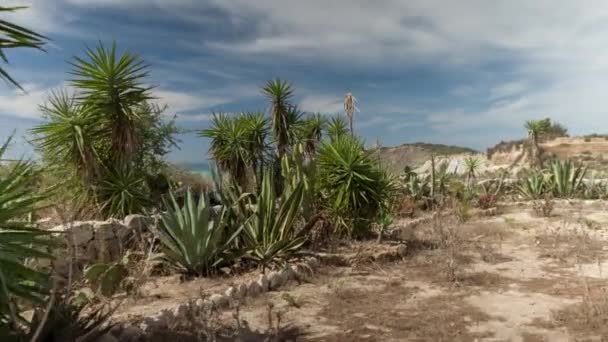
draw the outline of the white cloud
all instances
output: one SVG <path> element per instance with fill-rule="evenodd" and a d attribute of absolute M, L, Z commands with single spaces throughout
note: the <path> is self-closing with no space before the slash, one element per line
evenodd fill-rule
<path fill-rule="evenodd" d="M 25 93 L 18 89 L 12 90 L 0 95 L 0 115 L 11 117 L 30 119 L 40 119 L 40 114 L 38 106 L 44 102 L 51 89 L 37 84 L 22 84 L 22 86 L 27 92 Z"/>
<path fill-rule="evenodd" d="M 225 96 L 215 95 L 198 94 L 182 92 L 170 90 L 156 89 L 153 93 L 157 100 L 157 102 L 168 105 L 170 111 L 179 114 L 184 112 L 198 109 L 211 107 L 229 102 L 230 102 L 230 98 Z"/>
<path fill-rule="evenodd" d="M 335 96 L 319 95 L 310 95 L 303 98 L 299 103 L 300 108 L 307 112 L 318 112 L 326 114 L 334 114 L 339 113 L 344 111 L 343 99 L 339 97 Z"/>

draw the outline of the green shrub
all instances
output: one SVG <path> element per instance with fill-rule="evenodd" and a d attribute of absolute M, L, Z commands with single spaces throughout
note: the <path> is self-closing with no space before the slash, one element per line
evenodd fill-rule
<path fill-rule="evenodd" d="M 365 151 L 362 142 L 352 136 L 344 135 L 332 141 L 325 142 L 321 147 L 317 156 L 318 174 L 318 182 L 325 204 L 331 211 L 337 226 L 342 228 L 349 236 L 360 237 L 366 235 L 370 232 L 370 226 L 375 220 L 381 208 L 387 205 L 394 191 L 394 183 L 369 152 Z"/>
<path fill-rule="evenodd" d="M 99 207 L 106 215 L 119 217 L 121 218 L 129 214 L 142 213 L 146 207 L 150 206 L 150 197 L 146 182 L 144 175 L 132 169 L 125 165 L 116 169 L 105 173 L 98 189 L 97 189 L 101 206 Z"/>
<path fill-rule="evenodd" d="M 167 210 L 161 217 L 161 224 L 157 227 L 151 227 L 154 234 L 160 240 L 162 257 L 171 264 L 186 273 L 193 275 L 206 275 L 219 267 L 230 264 L 236 257 L 231 251 L 231 245 L 241 230 L 237 230 L 229 237 L 226 233 L 227 210 L 224 206 L 216 213 L 210 205 L 206 195 L 201 195 L 197 203 L 191 191 L 187 191 L 184 207 L 179 206 L 173 194 L 169 194 L 170 200 L 165 202 Z"/>
<path fill-rule="evenodd" d="M 540 199 L 548 190 L 548 182 L 547 177 L 543 174 L 539 172 L 534 172 L 527 177 L 522 180 L 520 184 L 516 187 L 519 194 L 525 199 L 529 200 L 533 200 Z"/>

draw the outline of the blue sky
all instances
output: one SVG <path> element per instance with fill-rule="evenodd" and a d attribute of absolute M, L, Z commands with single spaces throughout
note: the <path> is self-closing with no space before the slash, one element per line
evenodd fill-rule
<path fill-rule="evenodd" d="M 551 117 L 565 124 L 573 134 L 606 133 L 608 122 L 608 5 L 605 1 L 527 0 L 499 1 L 388 0 L 384 1 L 355 0 L 309 1 L 271 0 L 39 0 L 14 1 L 8 4 L 31 6 L 26 10 L 10 15 L 10 19 L 35 29 L 53 39 L 46 54 L 33 51 L 9 51 L 10 72 L 29 92 L 25 94 L 0 83 L 0 139 L 17 130 L 17 138 L 10 155 L 32 156 L 31 147 L 23 141 L 28 129 L 41 120 L 36 106 L 43 103 L 49 91 L 65 86 L 69 68 L 66 61 L 99 41 L 109 44 L 116 39 L 119 48 L 141 54 L 152 67 L 149 83 L 156 86 L 155 95 L 177 115 L 180 127 L 200 130 L 207 126 L 210 113 L 268 109 L 259 89 L 266 80 L 278 77 L 292 81 L 296 91 L 296 101 L 305 111 L 342 114 L 342 97 L 349 90 L 358 98 L 360 112 L 356 114 L 355 128 L 370 144 L 379 138 L 383 146 L 419 141 L 465 145 L 481 150 L 500 141 L 524 136 L 523 123 L 526 119 Z M 182 135 L 181 149 L 172 152 L 169 158 L 175 161 L 203 161 L 209 144 L 194 134 Z"/>

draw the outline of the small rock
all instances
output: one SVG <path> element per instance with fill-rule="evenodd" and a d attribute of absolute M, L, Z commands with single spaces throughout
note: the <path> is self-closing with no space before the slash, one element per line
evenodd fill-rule
<path fill-rule="evenodd" d="M 142 329 L 140 329 L 134 326 L 126 326 L 121 332 L 120 336 L 118 338 L 119 341 L 124 342 L 135 342 L 140 341 L 141 338 L 144 333 L 143 333 Z"/>
<path fill-rule="evenodd" d="M 200 298 L 196 300 L 195 305 L 200 308 L 201 308 L 205 305 L 205 301 L 201 298 Z"/>
<path fill-rule="evenodd" d="M 237 289 L 237 293 L 238 299 L 243 299 L 247 297 L 248 288 L 247 284 L 243 283 L 241 283 L 236 287 Z"/>
<path fill-rule="evenodd" d="M 225 296 L 231 299 L 238 299 L 238 291 L 236 287 L 232 286 L 231 286 L 225 290 Z"/>
<path fill-rule="evenodd" d="M 284 277 L 286 281 L 293 280 L 294 280 L 298 277 L 292 267 L 288 265 L 282 271 L 283 277 Z"/>
<path fill-rule="evenodd" d="M 189 304 L 180 304 L 173 309 L 173 312 L 172 312 L 176 320 L 184 317 L 187 317 L 186 316 L 190 309 Z"/>
<path fill-rule="evenodd" d="M 319 261 L 316 258 L 312 257 L 308 257 L 310 258 L 306 258 L 306 261 L 309 266 L 313 269 L 315 269 L 320 266 L 320 265 Z"/>
<path fill-rule="evenodd" d="M 113 336 L 110 334 L 105 334 L 96 340 L 98 342 L 118 342 L 118 339 L 117 339 Z"/>
<path fill-rule="evenodd" d="M 260 275 L 257 281 L 258 284 L 261 288 L 263 293 L 269 289 L 269 281 L 265 274 L 261 274 L 263 275 Z"/>
<path fill-rule="evenodd" d="M 259 285 L 258 281 L 251 281 L 248 286 L 247 291 L 247 295 L 251 297 L 255 297 L 256 296 L 263 292 L 263 290 L 261 286 Z"/>
<path fill-rule="evenodd" d="M 397 250 L 396 251 L 399 256 L 403 257 L 407 256 L 408 251 L 407 249 L 407 245 L 405 244 L 400 244 L 397 248 Z"/>
<path fill-rule="evenodd" d="M 154 221 L 149 217 L 143 215 L 137 214 L 132 214 L 126 216 L 123 221 L 125 226 L 130 230 L 138 232 L 142 232 L 146 230 L 148 226 Z"/>
<path fill-rule="evenodd" d="M 280 272 L 273 271 L 268 274 L 269 288 L 271 289 L 275 289 L 279 287 L 284 283 L 282 275 Z"/>
<path fill-rule="evenodd" d="M 212 302 L 215 307 L 220 308 L 225 307 L 229 305 L 229 297 L 228 297 L 224 295 L 216 294 L 214 294 L 210 296 L 209 300 Z"/>

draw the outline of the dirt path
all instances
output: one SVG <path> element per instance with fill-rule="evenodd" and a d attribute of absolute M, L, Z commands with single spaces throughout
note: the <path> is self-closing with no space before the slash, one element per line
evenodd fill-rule
<path fill-rule="evenodd" d="M 282 325 L 296 327 L 305 334 L 300 340 L 315 341 L 550 341 L 599 340 L 608 336 L 605 320 L 608 316 L 608 297 L 604 283 L 608 272 L 602 272 L 603 261 L 607 255 L 603 227 L 608 220 L 605 215 L 592 215 L 598 228 L 593 229 L 572 211 L 562 210 L 551 219 L 538 219 L 520 209 L 500 216 L 474 220 L 458 228 L 459 240 L 453 260 L 456 282 L 448 280 L 447 264 L 450 258 L 442 247 L 412 250 L 411 255 L 401 262 L 389 264 L 373 264 L 362 267 L 327 267 L 313 282 L 290 287 L 278 292 L 272 292 L 241 307 L 239 315 L 253 327 L 267 328 L 270 309 L 275 325 L 278 313 Z"/>

